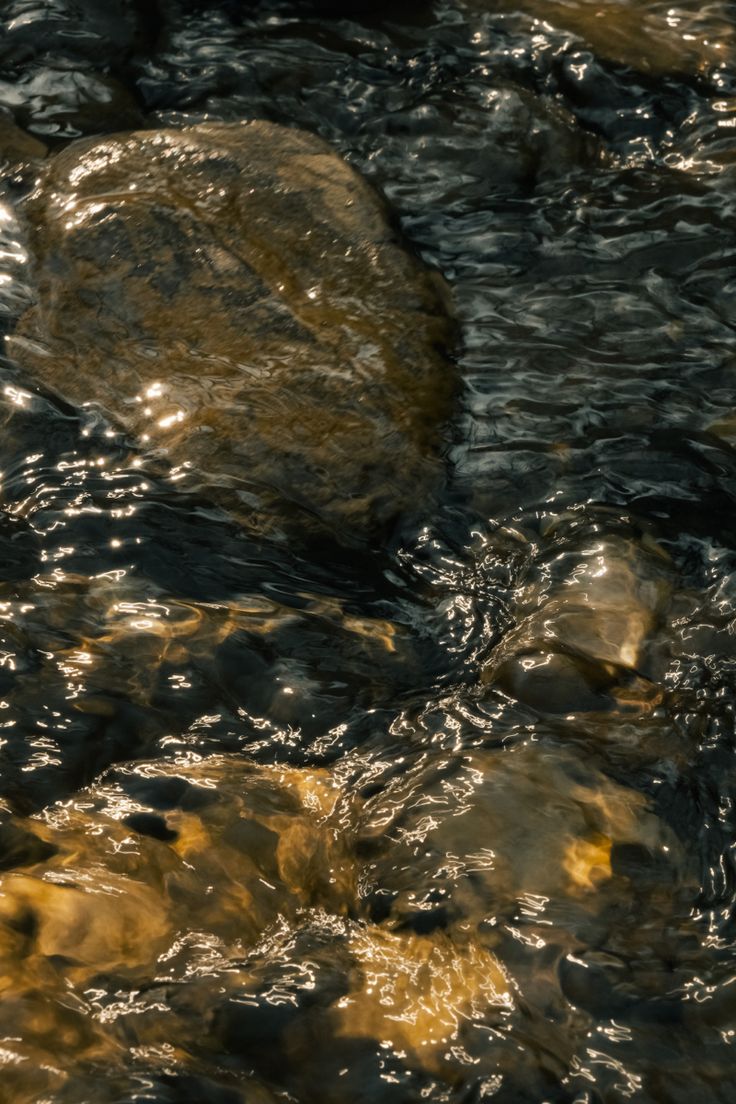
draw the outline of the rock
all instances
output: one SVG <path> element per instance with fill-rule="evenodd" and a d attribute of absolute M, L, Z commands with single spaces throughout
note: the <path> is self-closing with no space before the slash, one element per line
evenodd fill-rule
<path fill-rule="evenodd" d="M 1 920 L 16 913 L 20 907 L 34 910 L 34 954 L 62 955 L 83 966 L 87 977 L 97 970 L 151 968 L 158 944 L 172 945 L 178 930 L 210 930 L 226 943 L 249 945 L 278 916 L 294 916 L 300 908 L 321 905 L 339 914 L 346 911 L 354 893 L 352 867 L 343 844 L 335 835 L 330 824 L 341 791 L 328 772 L 255 767 L 238 756 L 194 757 L 193 761 L 145 762 L 119 768 L 72 799 L 50 806 L 41 818 L 24 820 L 18 827 L 33 832 L 51 853 L 19 873 L 0 876 Z M 108 916 L 113 901 L 130 913 L 120 935 Z M 66 924 L 70 912 L 83 910 L 88 917 L 84 924 Z M 115 958 L 124 938 L 128 940 L 124 957 Z M 64 942 L 75 938 L 76 949 Z"/>
<path fill-rule="evenodd" d="M 356 807 L 331 772 L 256 768 L 237 756 L 183 757 L 171 762 L 143 762 L 118 768 L 75 797 L 17 824 L 54 850 L 21 871 L 0 875 L 0 988 L 5 1006 L 23 1010 L 25 1052 L 34 1057 L 33 1070 L 15 1085 L 37 1088 L 34 1070 L 51 1064 L 53 1032 L 76 1032 L 61 1083 L 73 1086 L 95 1063 L 108 1061 L 113 1079 L 122 1072 L 133 1051 L 114 1049 L 123 1038 L 139 1058 L 166 1057 L 166 1068 L 196 1071 L 197 1057 L 221 1053 L 228 1067 L 256 1072 L 303 1098 L 337 1100 L 345 1066 L 374 1083 L 387 1063 L 397 1076 L 421 1083 L 431 1075 L 451 1084 L 463 1067 L 460 1049 L 519 1011 L 512 981 L 492 950 L 472 930 L 477 915 L 469 909 L 453 933 L 396 928 L 406 913 L 399 891 L 391 924 L 376 924 L 359 915 L 375 880 L 396 896 L 400 879 L 409 879 L 411 890 L 462 888 L 459 864 L 466 862 L 484 918 L 491 902 L 483 859 L 487 841 L 505 862 L 507 842 L 518 847 L 519 830 L 509 815 L 520 792 L 503 797 L 511 784 L 539 786 L 538 773 L 551 777 L 547 762 L 528 783 L 533 758 L 502 755 L 497 778 L 478 752 L 461 760 L 450 787 L 427 786 L 435 820 L 417 850 L 424 814 L 409 800 L 405 811 L 393 804 L 416 779 L 412 771 L 365 807 L 362 843 L 390 808 L 394 819 L 381 839 L 384 856 L 358 887 L 350 826 Z M 565 862 L 567 840 L 594 834 L 595 826 L 626 825 L 637 800 L 614 808 L 573 782 L 571 805 L 588 800 L 584 815 L 559 827 L 558 867 Z M 555 877 L 575 893 L 591 894 L 575 872 L 555 869 Z M 526 835 L 525 864 L 535 847 L 536 822 Z M 46 1013 L 39 1018 L 34 1005 L 36 991 L 45 993 Z M 546 845 L 534 869 L 543 869 L 552 852 Z M 450 853 L 456 866 L 445 878 Z"/>
<path fill-rule="evenodd" d="M 5 1040 L 2 1053 L 2 1080 L 0 1088 L 0 1099 L 5 1104 L 37 1104 L 42 1100 L 60 1104 L 61 1098 L 55 1094 L 64 1088 L 68 1081 L 71 1054 L 80 1065 L 96 1061 L 108 1071 L 120 1053 L 119 1043 L 105 1039 L 103 1030 L 86 1012 L 83 1006 L 71 1007 L 56 988 L 52 969 L 50 975 L 39 979 L 39 986 L 20 995 L 4 992 L 0 1006 L 0 1029 Z M 98 1097 L 75 1096 L 76 1101 Z"/>
<path fill-rule="evenodd" d="M 615 707 L 636 710 L 653 708 L 662 699 L 659 687 L 642 673 L 646 649 L 673 588 L 667 555 L 652 541 L 647 544 L 620 536 L 591 534 L 585 543 L 562 540 L 537 567 L 537 571 L 520 590 L 516 607 L 516 624 L 495 649 L 482 673 L 483 682 L 495 685 L 534 709 L 551 714 L 608 710 Z"/>
<path fill-rule="evenodd" d="M 547 920 L 576 901 L 583 912 L 593 906 L 600 889 L 613 880 L 612 852 L 625 844 L 637 845 L 643 853 L 677 864 L 681 852 L 671 832 L 657 819 L 640 793 L 618 785 L 561 750 L 531 745 L 511 751 L 479 751 L 457 756 L 435 756 L 400 775 L 367 801 L 359 815 L 357 846 L 366 859 L 362 880 L 372 910 L 393 924 L 422 933 L 460 927 L 463 933 L 478 931 L 490 919 L 501 925 L 524 907 L 533 926 L 538 908 Z"/>
<path fill-rule="evenodd" d="M 390 203 L 411 223 L 427 217 L 450 229 L 461 212 L 487 212 L 491 195 L 529 196 L 549 182 L 575 170 L 590 174 L 610 158 L 599 138 L 579 126 L 574 116 L 557 101 L 534 93 L 520 85 L 497 78 L 490 84 L 460 81 L 451 91 L 441 86 L 392 110 L 389 124 L 384 117 L 363 124 L 391 166 L 383 185 Z M 468 247 L 477 264 L 485 264 L 489 242 L 481 236 L 471 239 Z"/>
<path fill-rule="evenodd" d="M 348 945 L 360 971 L 360 982 L 349 995 L 340 1001 L 336 1024 L 338 1035 L 373 1038 L 397 1052 L 411 1052 L 414 1061 L 441 1072 L 448 1049 L 457 1043 L 463 1022 L 483 1023 L 492 1009 L 509 1011 L 513 1006 L 510 983 L 497 959 L 477 943 L 464 945 L 439 932 L 431 936 L 389 932 L 378 926 L 355 926 L 351 931 Z"/>
<path fill-rule="evenodd" d="M 23 870 L 0 875 L 0 985 L 4 1006 L 25 1009 L 24 1044 L 37 1067 L 51 1063 L 49 1038 L 57 1031 L 89 1033 L 79 1048 L 82 1064 L 64 1064 L 70 1086 L 95 1063 L 109 1061 L 113 1078 L 124 1072 L 132 1054 L 195 1075 L 199 1060 L 258 1077 L 307 1101 L 344 1099 L 344 1069 L 371 1088 L 386 1070 L 412 1086 L 434 1078 L 453 1085 L 470 1057 L 493 1070 L 505 1043 L 489 1054 L 487 1033 L 528 1016 L 519 1000 L 518 969 L 503 966 L 487 934 L 511 923 L 526 937 L 537 926 L 551 946 L 570 919 L 572 903 L 620 900 L 630 874 L 615 872 L 612 854 L 625 846 L 624 871 L 637 867 L 635 893 L 648 891 L 634 847 L 675 867 L 681 851 L 640 795 L 616 785 L 561 751 L 528 748 L 421 759 L 365 802 L 353 797 L 331 772 L 256 767 L 238 756 L 186 757 L 121 766 L 78 795 L 18 824 L 54 850 Z M 376 924 L 368 914 L 378 897 L 389 901 L 388 915 Z M 32 1009 L 36 991 L 45 993 L 47 1014 L 39 1018 Z M 438 909 L 444 906 L 446 923 L 424 924 Z M 356 1088 L 360 1102 L 376 1098 Z M 121 1039 L 132 1049 L 114 1052 Z"/>
<path fill-rule="evenodd" d="M 682 0 L 675 4 L 668 0 L 621 0 L 604 5 L 598 0 L 494 0 L 480 0 L 484 9 L 523 11 L 540 23 L 572 34 L 585 40 L 600 57 L 653 74 L 680 73 L 695 75 L 717 66 L 732 65 L 736 43 L 733 20 L 729 12 L 729 5 L 720 0 L 705 6 L 692 0 Z M 473 7 L 481 6 L 477 0 L 469 0 Z"/>
<path fill-rule="evenodd" d="M 19 963 L 27 972 L 39 960 L 64 959 L 69 977 L 88 977 L 98 972 L 118 971 L 127 972 L 153 962 L 157 952 L 165 949 L 168 930 L 165 913 L 155 892 L 139 882 L 105 871 L 104 880 L 95 878 L 100 872 L 93 869 L 84 871 L 78 883 L 71 872 L 65 872 L 68 881 L 54 882 L 30 873 L 5 874 L 0 880 L 0 923 L 2 930 L 3 967 L 0 971 L 0 987 L 4 992 L 16 988 Z"/>
<path fill-rule="evenodd" d="M 5 554 L 5 583 L 0 584 L 0 602 L 6 618 L 0 637 L 0 651 L 13 656 L 0 670 L 0 692 L 5 702 L 5 742 L 0 753 L 0 794 L 26 813 L 83 787 L 113 762 L 152 756 L 176 739 L 203 752 L 233 748 L 233 739 L 266 761 L 314 762 L 332 759 L 351 744 L 369 709 L 382 708 L 426 675 L 421 649 L 407 628 L 391 621 L 350 614 L 340 602 L 300 591 L 291 607 L 247 590 L 230 602 L 186 601 L 144 584 L 132 571 L 118 577 L 50 574 L 40 569 L 22 535 L 11 530 L 18 556 L 36 571 L 31 581 L 15 578 L 9 553 Z M 199 717 L 224 714 L 212 732 L 195 727 Z M 0 870 L 4 834 L 0 817 Z"/>
<path fill-rule="evenodd" d="M 12 1019 L 22 1025 L 13 1100 L 33 1102 L 41 1091 L 74 1082 L 95 1061 L 109 1064 L 111 1077 L 128 1072 L 133 1054 L 123 1046 L 115 1021 L 130 1010 L 136 1023 L 149 1004 L 135 998 L 155 981 L 174 985 L 248 954 L 269 929 L 296 922 L 306 909 L 324 909 L 338 924 L 355 896 L 353 868 L 333 818 L 341 791 L 328 772 L 284 771 L 255 768 L 238 756 L 190 757 L 167 763 L 148 762 L 122 767 L 72 799 L 50 806 L 41 817 L 16 820 L 14 831 L 34 837 L 38 845 L 20 859 L 25 868 L 0 874 L 0 1025 L 7 1040 Z M 161 1072 L 172 1067 L 174 1048 L 168 1035 Z M 187 1054 L 179 1050 L 176 1064 L 185 1078 Z M 62 1040 L 69 1045 L 63 1063 L 57 1058 Z M 159 1022 L 161 1006 L 154 998 L 155 1023 Z M 50 1070 L 48 1082 L 37 1073 Z"/>
<path fill-rule="evenodd" d="M 297 1100 L 337 1103 L 348 1099 L 363 1104 L 378 1100 L 399 1104 L 429 1097 L 426 1087 L 435 1077 L 453 1085 L 462 1074 L 468 1036 L 487 1040 L 486 1033 L 516 1014 L 508 977 L 494 956 L 474 942 L 456 943 L 440 932 L 430 937 L 388 931 L 380 926 L 338 919 L 321 912 L 302 917 L 298 926 L 279 925 L 247 961 L 209 976 L 193 975 L 172 996 L 173 1023 L 125 1022 L 146 1039 L 160 1032 L 166 1037 L 190 1038 L 193 1053 L 217 1054 L 225 1067 L 253 1071 Z"/>
<path fill-rule="evenodd" d="M 661 972 L 651 971 L 651 950 L 687 921 L 700 875 L 672 830 L 655 813 L 646 796 L 618 784 L 561 748 L 532 743 L 509 750 L 474 750 L 461 754 L 424 753 L 401 771 L 359 809 L 356 848 L 364 863 L 358 879 L 368 911 L 379 923 L 372 964 L 366 951 L 365 993 L 355 986 L 356 1007 L 347 1011 L 370 1026 L 384 1012 L 387 1024 L 372 1029 L 404 1050 L 416 1046 L 428 1069 L 449 1072 L 458 1047 L 473 1059 L 478 1075 L 505 1067 L 512 1082 L 537 1066 L 521 1048 L 548 1044 L 562 1066 L 574 1050 L 577 1028 L 569 1024 L 571 998 L 560 975 L 560 961 L 589 947 L 630 946 L 633 931 L 640 930 L 650 956 L 632 972 L 632 999 L 626 1007 L 647 1000 L 651 975 L 660 991 L 670 984 L 672 955 L 662 953 Z M 456 953 L 470 957 L 454 964 L 449 956 L 437 973 L 449 987 L 445 1013 L 451 1016 L 456 999 L 467 999 L 467 1021 L 459 1013 L 460 1030 L 433 1054 L 433 1046 L 442 1039 L 442 1015 L 435 1015 L 421 1040 L 422 1012 L 433 1008 L 439 984 L 428 983 L 414 957 L 421 947 L 440 959 L 447 938 Z M 504 1017 L 507 1030 L 520 1049 L 478 1042 L 500 1008 L 490 1000 L 483 1006 L 483 990 L 472 980 L 485 972 L 471 968 L 481 950 L 492 956 L 496 970 L 484 969 L 489 980 L 507 975 L 511 1014 Z M 536 1087 L 533 1091 L 510 1091 L 507 1100 L 542 1100 L 550 1096 Z M 395 947 L 381 948 L 381 934 L 388 929 L 407 943 Z M 591 1021 L 583 1019 L 578 1038 L 582 1046 Z M 550 1044 L 550 1026 L 566 1024 Z M 370 989 L 380 994 L 374 1010 Z"/>
<path fill-rule="evenodd" d="M 159 450 L 180 477 L 190 472 L 199 487 L 251 525 L 333 534 L 348 545 L 383 534 L 401 512 L 419 507 L 439 480 L 438 429 L 448 410 L 452 375 L 441 350 L 449 334 L 436 283 L 398 244 L 377 198 L 356 173 L 316 137 L 262 122 L 135 133 L 71 145 L 52 161 L 26 209 L 38 277 L 38 302 L 21 321 L 10 351 L 22 366 L 73 404 L 97 403 L 149 449 Z"/>

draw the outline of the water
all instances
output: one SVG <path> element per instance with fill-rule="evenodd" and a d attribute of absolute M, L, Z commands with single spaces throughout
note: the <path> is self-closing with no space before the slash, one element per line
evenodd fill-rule
<path fill-rule="evenodd" d="M 409 248 L 445 277 L 459 334 L 434 397 L 443 412 L 434 439 L 445 477 L 372 540 L 247 525 L 214 496 L 212 475 L 200 465 L 183 480 L 122 432 L 94 378 L 33 378 L 16 355 L 2 361 L 0 647 L 0 1100 L 11 1102 L 343 1102 L 723 1102 L 733 1099 L 734 862 L 735 344 L 733 321 L 734 5 L 595 4 L 460 0 L 345 8 L 338 4 L 35 3 L 8 0 L 2 14 L 0 100 L 28 137 L 0 123 L 5 192 L 0 225 L 0 326 L 12 335 L 36 293 L 21 199 L 31 189 L 41 148 L 124 129 L 265 118 L 320 134 L 383 194 Z"/>

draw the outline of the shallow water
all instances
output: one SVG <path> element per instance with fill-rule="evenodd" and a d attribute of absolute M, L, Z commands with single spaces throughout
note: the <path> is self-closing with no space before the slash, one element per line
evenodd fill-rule
<path fill-rule="evenodd" d="M 206 472 L 190 472 L 186 484 L 119 431 L 104 404 L 71 404 L 51 374 L 41 387 L 8 356 L 2 363 L 0 649 L 0 1101 L 446 1102 L 723 1102 L 734 1099 L 734 673 L 736 666 L 736 338 L 733 325 L 735 12 L 732 3 L 684 4 L 563 2 L 456 0 L 345 10 L 336 4 L 101 4 L 7 2 L 0 41 L 0 100 L 27 134 L 57 151 L 72 139 L 139 127 L 263 118 L 319 133 L 381 191 L 410 249 L 446 278 L 458 327 L 455 398 L 437 435 L 445 466 L 444 487 L 369 546 L 251 531 L 214 503 Z M 0 325 L 10 334 L 35 294 L 21 201 L 33 183 L 38 147 L 2 137 L 6 187 L 0 225 Z"/>

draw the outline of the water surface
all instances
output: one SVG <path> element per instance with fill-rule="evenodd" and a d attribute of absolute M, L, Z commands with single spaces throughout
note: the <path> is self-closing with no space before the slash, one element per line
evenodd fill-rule
<path fill-rule="evenodd" d="M 250 531 L 214 504 L 204 473 L 182 482 L 118 430 L 107 409 L 36 385 L 9 356 L 2 364 L 0 643 L 0 987 L 0 1101 L 303 1102 L 723 1102 L 733 1099 L 734 714 L 736 354 L 733 321 L 734 6 L 730 5 L 452 0 L 347 10 L 338 5 L 165 3 L 155 15 L 134 4 L 10 2 L 2 15 L 0 101 L 26 133 L 56 152 L 73 139 L 129 129 L 263 118 L 320 134 L 383 194 L 409 248 L 447 280 L 460 333 L 448 374 L 459 380 L 437 443 L 445 463 L 444 489 L 369 547 L 346 547 L 335 540 L 284 541 Z M 10 333 L 35 293 L 19 203 L 35 175 L 15 159 L 0 223 L 0 321 Z"/>

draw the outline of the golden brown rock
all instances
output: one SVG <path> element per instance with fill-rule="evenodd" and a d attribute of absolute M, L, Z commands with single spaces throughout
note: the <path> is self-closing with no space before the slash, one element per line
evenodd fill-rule
<path fill-rule="evenodd" d="M 348 544 L 384 530 L 402 510 L 415 507 L 438 477 L 437 432 L 447 409 L 451 375 L 440 350 L 449 333 L 435 282 L 397 243 L 380 202 L 364 181 L 317 137 L 262 122 L 134 133 L 71 145 L 51 162 L 26 210 L 38 274 L 38 302 L 23 318 L 11 346 L 14 357 L 44 384 L 76 404 L 97 403 L 149 449 L 159 450 L 179 476 L 186 474 L 237 513 L 264 526 L 269 513 L 289 529 L 288 516 L 303 507 L 302 530 L 315 515 Z"/>
<path fill-rule="evenodd" d="M 74 800 L 50 807 L 41 820 L 24 822 L 55 848 L 57 854 L 25 875 L 11 874 L 0 880 L 0 890 L 10 900 L 37 907 L 42 918 L 34 946 L 38 955 L 71 954 L 58 948 L 69 909 L 68 891 L 55 884 L 49 896 L 49 879 L 77 887 L 87 895 L 89 922 L 82 926 L 102 941 L 97 951 L 91 934 L 84 935 L 91 948 L 80 940 L 79 961 L 90 970 L 123 966 L 115 958 L 118 942 L 115 925 L 109 923 L 106 910 L 112 897 L 133 911 L 125 926 L 131 944 L 125 956 L 129 967 L 152 964 L 163 940 L 172 943 L 179 928 L 210 930 L 227 943 L 249 944 L 278 916 L 293 916 L 301 908 L 319 904 L 338 913 L 346 911 L 354 891 L 352 866 L 323 809 L 336 786 L 326 771 L 255 767 L 235 756 L 194 757 L 194 762 L 144 763 L 119 769 L 109 783 L 92 786 Z M 145 894 L 151 894 L 157 905 L 150 905 Z"/>
<path fill-rule="evenodd" d="M 336 1023 L 338 1033 L 358 1037 L 371 1037 L 396 1051 L 407 1051 L 427 1068 L 442 1069 L 442 1057 L 458 1040 L 460 1029 L 465 1022 L 483 1022 L 491 1009 L 510 1009 L 513 1005 L 509 980 L 495 957 L 478 944 L 459 945 L 442 933 L 426 936 L 391 933 L 377 926 L 355 927 L 351 931 L 349 946 L 360 969 L 360 986 L 339 1002 Z"/>
<path fill-rule="evenodd" d="M 112 1072 L 125 1069 L 137 1058 L 114 1024 L 136 992 L 176 969 L 179 958 L 195 974 L 202 947 L 224 962 L 250 951 L 269 926 L 297 922 L 302 911 L 316 905 L 343 915 L 355 895 L 353 867 L 328 815 L 336 799 L 336 784 L 327 772 L 255 768 L 236 756 L 194 757 L 171 763 L 149 762 L 126 767 L 80 794 L 16 825 L 52 847 L 55 853 L 0 876 L 0 1027 L 9 1044 L 0 1055 L 0 1100 L 28 1104 L 77 1076 L 83 1062 L 109 1063 Z M 162 1066 L 186 1068 L 189 1055 L 165 1033 Z"/>
<path fill-rule="evenodd" d="M 679 861 L 680 851 L 672 833 L 652 812 L 642 794 L 617 784 L 560 749 L 531 745 L 511 751 L 479 751 L 462 755 L 438 755 L 405 772 L 368 800 L 360 813 L 359 841 L 370 856 L 363 877 L 374 893 L 391 901 L 391 922 L 412 925 L 421 931 L 436 925 L 462 925 L 462 931 L 473 931 L 490 917 L 505 918 L 527 901 L 555 908 L 561 901 L 578 902 L 581 909 L 595 908 L 595 892 L 613 877 L 612 852 L 616 846 L 633 846 L 661 860 Z"/>

